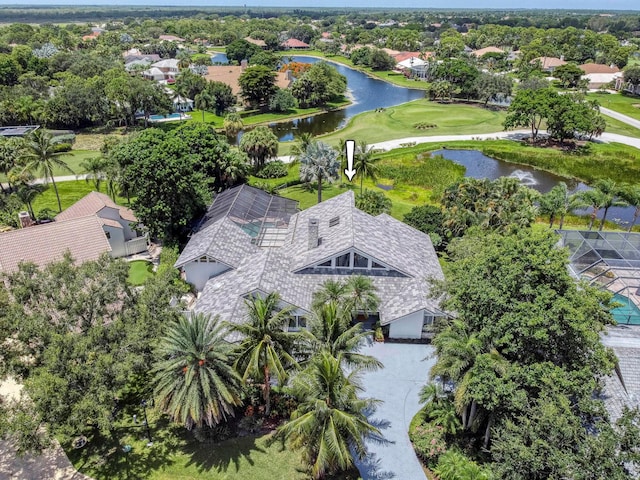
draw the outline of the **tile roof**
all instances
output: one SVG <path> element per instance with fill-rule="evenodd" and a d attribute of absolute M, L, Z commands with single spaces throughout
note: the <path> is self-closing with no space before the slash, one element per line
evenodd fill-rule
<path fill-rule="evenodd" d="M 477 57 L 481 57 L 486 54 L 489 53 L 505 53 L 505 51 L 499 48 L 493 46 L 489 46 L 481 49 L 475 50 L 471 53 Z"/>
<path fill-rule="evenodd" d="M 107 195 L 95 191 L 90 193 L 59 214 L 55 217 L 56 221 L 60 221 L 92 215 L 95 215 L 104 208 L 111 208 L 119 210 L 121 218 L 130 222 L 139 222 L 130 209 L 118 205 Z"/>
<path fill-rule="evenodd" d="M 534 59 L 529 63 L 534 64 L 539 61 L 540 65 L 540 68 L 544 70 L 545 69 L 554 68 L 566 64 L 567 62 L 559 58 L 553 57 L 539 57 Z"/>
<path fill-rule="evenodd" d="M 285 241 L 279 248 L 251 248 L 239 239 L 238 234 L 247 235 L 231 221 L 223 225 L 223 219 L 199 232 L 188 244 L 176 265 L 187 263 L 215 244 L 217 258 L 233 245 L 235 251 L 228 257 L 236 264 L 234 269 L 212 278 L 207 282 L 194 310 L 220 315 L 224 319 L 235 323 L 242 322 L 246 313 L 243 297 L 256 290 L 267 293 L 277 290 L 283 301 L 307 311 L 311 308 L 313 292 L 328 279 L 341 279 L 354 272 L 333 270 L 299 273 L 330 256 L 354 249 L 379 261 L 398 271 L 401 275 L 384 272 L 369 277 L 377 288 L 381 300 L 379 311 L 382 325 L 422 309 L 436 313 L 440 311 L 438 300 L 428 298 L 429 289 L 428 278 L 444 278 L 429 236 L 385 214 L 374 217 L 356 209 L 353 192 L 349 191 L 291 216 Z M 309 219 L 318 219 L 320 243 L 315 249 L 309 246 Z M 339 216 L 339 223 L 329 226 L 329 220 Z"/>
<path fill-rule="evenodd" d="M 586 74 L 614 74 L 620 72 L 619 68 L 615 66 L 610 66 L 601 64 L 590 63 L 584 64 L 577 66 Z"/>
<path fill-rule="evenodd" d="M 230 86 L 234 95 L 238 95 L 241 90 L 238 81 L 245 68 L 241 66 L 222 65 L 208 66 L 208 72 L 204 78 L 209 81 L 218 81 L 226 84 Z M 286 72 L 276 72 L 276 85 L 280 88 L 285 89 L 289 87 L 291 83 L 291 81 Z"/>
<path fill-rule="evenodd" d="M 95 216 L 84 216 L 63 221 L 59 221 L 12 231 L 0 234 L 0 271 L 5 273 L 16 271 L 20 262 L 32 262 L 39 266 L 43 266 L 51 262 L 62 259 L 66 251 L 70 252 L 72 257 L 79 263 L 97 259 L 102 253 L 112 251 L 102 227 L 101 219 Z"/>
<path fill-rule="evenodd" d="M 291 38 L 282 43 L 282 46 L 286 48 L 308 48 L 309 44 L 306 43 L 294 38 Z"/>

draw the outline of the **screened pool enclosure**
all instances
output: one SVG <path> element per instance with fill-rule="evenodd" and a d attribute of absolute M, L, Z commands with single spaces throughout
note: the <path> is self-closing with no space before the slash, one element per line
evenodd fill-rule
<path fill-rule="evenodd" d="M 587 281 L 591 285 L 606 289 L 614 294 L 614 301 L 621 305 L 612 311 L 616 321 L 621 324 L 640 325 L 640 233 L 589 231 L 561 230 L 556 232 L 562 237 L 561 244 L 569 249 L 570 271 L 576 278 Z"/>

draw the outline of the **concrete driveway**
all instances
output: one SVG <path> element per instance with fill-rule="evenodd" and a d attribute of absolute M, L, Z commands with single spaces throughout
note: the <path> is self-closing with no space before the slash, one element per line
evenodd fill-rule
<path fill-rule="evenodd" d="M 422 480 L 426 478 L 409 440 L 408 431 L 410 421 L 420 408 L 418 397 L 420 389 L 426 382 L 429 370 L 435 359 L 425 359 L 435 350 L 429 345 L 384 343 L 375 343 L 364 348 L 361 353 L 374 356 L 384 364 L 384 368 L 374 372 L 365 373 L 362 378 L 362 383 L 365 390 L 363 396 L 377 399 L 383 401 L 369 417 L 373 423 L 378 424 L 385 439 L 383 443 L 371 441 L 367 444 L 369 452 L 368 457 L 357 465 L 364 480 L 383 479 L 410 480 Z"/>

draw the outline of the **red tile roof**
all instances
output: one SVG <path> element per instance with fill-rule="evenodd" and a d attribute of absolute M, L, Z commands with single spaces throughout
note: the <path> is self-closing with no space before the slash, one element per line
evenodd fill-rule
<path fill-rule="evenodd" d="M 505 51 L 499 48 L 493 46 L 489 46 L 481 49 L 475 50 L 471 53 L 474 55 L 479 58 L 488 53 L 505 53 Z"/>
<path fill-rule="evenodd" d="M 291 38 L 282 43 L 282 46 L 286 48 L 308 48 L 309 44 L 306 43 L 294 38 Z"/>
<path fill-rule="evenodd" d="M 33 226 L 0 234 L 0 272 L 8 273 L 16 271 L 20 262 L 32 262 L 39 266 L 63 259 L 65 252 L 69 251 L 72 257 L 79 263 L 97 259 L 102 253 L 112 251 L 100 220 L 97 216 L 86 216 L 64 221 L 58 221 L 47 224 Z"/>
<path fill-rule="evenodd" d="M 619 68 L 601 64 L 590 63 L 577 66 L 586 74 L 611 74 L 620 72 Z"/>
<path fill-rule="evenodd" d="M 56 216 L 56 221 L 61 221 L 93 215 L 95 215 L 104 208 L 107 207 L 119 210 L 120 217 L 130 222 L 137 222 L 138 220 L 130 209 L 118 205 L 107 195 L 95 191 L 90 193 Z"/>

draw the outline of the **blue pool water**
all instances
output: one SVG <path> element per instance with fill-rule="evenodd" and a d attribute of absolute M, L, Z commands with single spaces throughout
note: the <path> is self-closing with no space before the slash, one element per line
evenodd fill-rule
<path fill-rule="evenodd" d="M 640 309 L 626 296 L 618 294 L 614 294 L 613 301 L 623 304 L 623 306 L 616 308 L 611 311 L 616 322 L 620 324 L 640 325 Z"/>
<path fill-rule="evenodd" d="M 175 113 L 173 113 L 166 116 L 162 115 L 150 115 L 149 119 L 152 121 L 165 120 L 173 120 L 186 119 L 185 114 Z"/>

